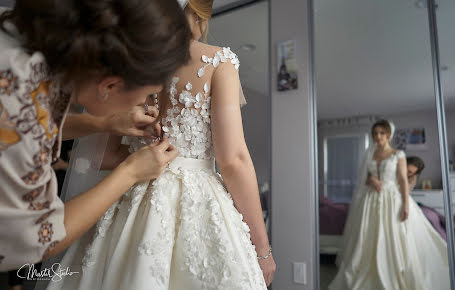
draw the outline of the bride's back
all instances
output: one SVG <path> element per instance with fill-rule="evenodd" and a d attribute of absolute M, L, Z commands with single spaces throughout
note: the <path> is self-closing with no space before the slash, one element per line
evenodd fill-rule
<path fill-rule="evenodd" d="M 175 74 L 171 81 L 169 88 L 157 99 L 161 100 L 158 105 L 163 117 L 161 121 L 162 128 L 165 134 L 173 145 L 177 147 L 181 157 L 195 158 L 200 159 L 210 159 L 214 157 L 211 134 L 210 119 L 211 96 L 212 78 L 217 68 L 223 65 L 231 65 L 238 69 L 239 65 L 239 61 L 236 55 L 228 48 L 223 48 L 212 46 L 195 41 L 194 40 L 190 46 L 190 52 L 191 58 L 188 64 L 180 68 Z"/>

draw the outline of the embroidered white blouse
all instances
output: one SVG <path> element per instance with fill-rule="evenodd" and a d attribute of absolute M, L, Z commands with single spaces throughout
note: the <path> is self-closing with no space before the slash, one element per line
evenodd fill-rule
<path fill-rule="evenodd" d="M 0 272 L 20 268 L 23 264 L 39 262 L 49 249 L 53 247 L 67 235 L 64 226 L 64 205 L 57 195 L 57 183 L 55 174 L 50 163 L 57 159 L 60 153 L 61 133 L 60 129 L 66 115 L 70 99 L 70 93 L 63 90 L 51 78 L 43 55 L 37 51 L 30 56 L 19 46 L 18 42 L 4 33 L 0 32 L 0 195 Z"/>

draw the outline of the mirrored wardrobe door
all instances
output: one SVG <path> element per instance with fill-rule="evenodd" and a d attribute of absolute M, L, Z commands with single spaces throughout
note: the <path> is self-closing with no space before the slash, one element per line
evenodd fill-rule
<path fill-rule="evenodd" d="M 255 169 L 258 183 L 265 224 L 270 238 L 271 230 L 271 206 L 270 202 L 271 194 L 271 145 L 271 132 L 268 125 L 271 119 L 271 105 L 270 92 L 268 84 L 269 72 L 269 29 L 269 5 L 268 1 L 234 1 L 225 1 L 215 0 L 214 5 L 215 12 L 209 24 L 208 43 L 215 46 L 229 47 L 237 54 L 241 62 L 239 73 L 243 91 L 247 104 L 241 109 L 243 124 L 244 134 Z"/>
<path fill-rule="evenodd" d="M 447 135 L 446 135 L 448 155 L 448 188 L 451 195 L 452 203 L 452 214 L 455 204 L 455 171 L 454 167 L 455 155 L 455 133 L 453 130 L 455 126 L 455 45 L 455 36 L 453 33 L 453 29 L 455 22 L 454 16 L 455 14 L 455 2 L 447 0 L 434 1 L 436 6 L 435 11 L 437 30 L 439 54 L 440 59 L 439 64 L 441 91 L 444 102 L 445 124 Z"/>
<path fill-rule="evenodd" d="M 405 1 L 345 0 L 336 1 L 314 0 L 314 45 L 318 124 L 319 234 L 321 289 L 450 289 L 448 254 L 447 250 L 440 152 L 433 77 L 431 48 L 426 5 L 414 0 Z"/>

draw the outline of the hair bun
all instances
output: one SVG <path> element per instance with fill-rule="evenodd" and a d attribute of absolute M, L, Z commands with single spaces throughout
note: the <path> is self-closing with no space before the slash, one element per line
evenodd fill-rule
<path fill-rule="evenodd" d="M 92 80 L 94 76 L 114 75 L 122 77 L 128 86 L 141 86 L 155 84 L 163 84 L 182 65 L 188 61 L 191 32 L 183 12 L 176 1 L 162 0 L 24 0 L 17 0 L 13 12 L 0 14 L 0 28 L 7 21 L 11 21 L 23 35 L 25 49 L 29 52 L 39 51 L 43 53 L 52 73 L 61 74 L 69 79 L 83 80 Z"/>

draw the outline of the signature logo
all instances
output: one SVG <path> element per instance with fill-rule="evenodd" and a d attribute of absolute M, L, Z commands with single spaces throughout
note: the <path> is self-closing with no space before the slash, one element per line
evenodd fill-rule
<path fill-rule="evenodd" d="M 73 274 L 77 274 L 80 272 L 71 272 L 69 266 L 63 269 L 60 263 L 55 263 L 49 268 L 43 268 L 38 272 L 34 264 L 24 264 L 17 272 L 17 276 L 20 278 L 30 280 L 47 280 L 58 281 L 62 280 L 62 277 L 67 276 L 72 276 Z M 21 268 L 22 269 L 28 266 L 27 276 L 23 277 L 20 273 Z"/>

